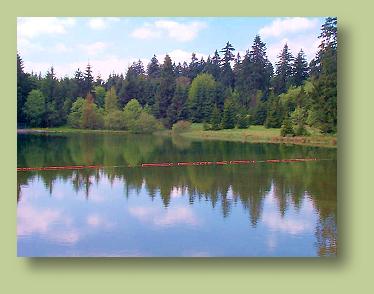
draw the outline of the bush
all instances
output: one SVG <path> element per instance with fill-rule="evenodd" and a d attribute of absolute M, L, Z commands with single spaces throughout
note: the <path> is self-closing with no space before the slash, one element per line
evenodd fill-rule
<path fill-rule="evenodd" d="M 125 121 L 123 112 L 118 110 L 116 110 L 109 113 L 105 116 L 105 126 L 107 129 L 122 130 L 125 128 Z"/>
<path fill-rule="evenodd" d="M 137 125 L 136 121 L 139 119 L 141 112 L 142 114 L 142 108 L 138 101 L 135 99 L 131 99 L 126 105 L 123 112 L 125 124 L 125 128 L 131 131 L 135 130 L 137 128 L 136 123 Z"/>
<path fill-rule="evenodd" d="M 203 124 L 203 130 L 205 131 L 213 129 L 212 128 L 210 124 L 204 121 Z"/>
<path fill-rule="evenodd" d="M 73 128 L 80 128 L 81 124 L 81 113 L 77 112 L 71 112 L 68 116 L 67 121 L 69 126 Z"/>
<path fill-rule="evenodd" d="M 306 127 L 300 126 L 299 125 L 296 129 L 295 134 L 297 136 L 308 136 L 310 135 L 308 131 L 304 128 Z"/>
<path fill-rule="evenodd" d="M 238 114 L 237 119 L 237 127 L 240 129 L 247 129 L 249 127 L 250 123 L 250 115 L 249 115 L 244 112 L 242 112 Z"/>
<path fill-rule="evenodd" d="M 183 121 L 179 121 L 172 126 L 172 131 L 175 133 L 180 133 L 188 131 L 191 127 L 192 122 L 181 120 Z"/>
<path fill-rule="evenodd" d="M 140 114 L 139 118 L 132 124 L 132 128 L 130 130 L 131 132 L 136 133 L 152 133 L 162 128 L 161 123 L 152 115 L 144 111 L 143 110 Z"/>
<path fill-rule="evenodd" d="M 293 136 L 295 135 L 290 119 L 287 117 L 286 117 L 283 122 L 281 129 L 281 136 L 284 137 L 289 136 Z"/>

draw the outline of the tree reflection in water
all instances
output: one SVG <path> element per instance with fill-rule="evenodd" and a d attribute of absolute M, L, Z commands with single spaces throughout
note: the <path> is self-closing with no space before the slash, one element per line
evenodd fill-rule
<path fill-rule="evenodd" d="M 146 162 L 171 162 L 204 160 L 209 161 L 245 159 L 261 160 L 266 159 L 301 158 L 315 157 L 332 160 L 310 162 L 243 165 L 211 166 L 108 168 L 97 170 L 82 170 L 76 171 L 68 170 L 29 172 L 18 172 L 17 195 L 17 203 L 23 200 L 23 188 L 36 178 L 42 180 L 46 188 L 53 194 L 54 185 L 56 181 L 70 182 L 75 192 L 84 191 L 85 199 L 90 200 L 91 186 L 105 180 L 110 182 L 119 181 L 123 184 L 125 197 L 129 197 L 129 191 L 139 191 L 144 188 L 150 198 L 161 197 L 164 207 L 168 208 L 176 195 L 188 196 L 191 206 L 197 201 L 208 201 L 214 209 L 219 203 L 223 219 L 229 217 L 233 206 L 239 203 L 247 212 L 250 226 L 255 228 L 262 218 L 264 201 L 271 190 L 281 220 L 290 208 L 299 209 L 306 197 L 311 203 L 318 216 L 318 221 L 314 226 L 317 252 L 318 256 L 327 256 L 336 255 L 337 239 L 336 150 L 311 147 L 268 144 L 248 144 L 233 142 L 207 141 L 201 142 L 175 137 L 171 139 L 154 136 L 136 136 L 75 134 L 73 135 L 18 135 L 18 167 L 26 167 L 76 165 L 129 165 L 134 166 Z"/>

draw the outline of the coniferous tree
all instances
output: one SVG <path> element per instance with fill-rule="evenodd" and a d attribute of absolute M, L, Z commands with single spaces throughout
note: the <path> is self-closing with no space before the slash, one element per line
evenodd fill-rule
<path fill-rule="evenodd" d="M 171 104 L 174 95 L 175 89 L 175 79 L 172 62 L 170 56 L 166 55 L 164 62 L 161 68 L 161 73 L 159 90 L 156 99 L 157 108 L 156 113 L 157 111 L 157 117 L 162 119 L 166 119 L 168 109 Z"/>
<path fill-rule="evenodd" d="M 261 91 L 262 95 L 261 99 L 266 101 L 270 85 L 270 80 L 273 73 L 273 68 L 266 55 L 266 45 L 261 40 L 260 36 L 258 34 L 254 40 L 251 50 L 247 52 L 241 64 L 240 70 L 238 71 L 236 83 L 236 88 L 239 94 L 239 98 L 241 105 L 248 109 L 251 107 L 254 108 L 258 104 L 257 97 L 258 91 Z"/>
<path fill-rule="evenodd" d="M 174 95 L 172 101 L 171 106 L 169 107 L 167 116 L 168 118 L 168 122 L 167 127 L 171 127 L 175 122 L 182 120 L 186 120 L 188 117 L 188 110 L 187 103 L 188 95 L 188 91 L 190 83 L 190 79 L 184 76 L 176 78 L 176 87 Z"/>
<path fill-rule="evenodd" d="M 77 91 L 74 96 L 77 97 L 85 97 L 85 95 L 84 78 L 83 74 L 80 70 L 79 67 L 75 73 L 75 77 L 74 78 L 76 85 L 76 91 Z"/>
<path fill-rule="evenodd" d="M 91 92 L 93 87 L 94 79 L 92 73 L 91 65 L 88 63 L 86 67 L 86 69 L 83 76 L 84 81 L 83 84 L 83 90 L 85 94 L 86 96 L 87 94 L 87 93 Z"/>
<path fill-rule="evenodd" d="M 314 62 L 315 63 L 315 67 L 312 78 L 313 84 L 313 92 L 311 93 L 312 105 L 308 119 L 310 124 L 319 128 L 324 133 L 334 133 L 337 129 L 337 17 L 329 17 L 322 26 L 321 33 L 319 37 L 321 41 L 317 55 Z"/>
<path fill-rule="evenodd" d="M 188 77 L 192 80 L 198 75 L 198 71 L 199 67 L 198 58 L 197 58 L 195 53 L 192 53 L 191 60 L 191 61 L 189 65 L 188 73 Z"/>
<path fill-rule="evenodd" d="M 36 87 L 36 83 L 34 83 L 30 77 L 30 75 L 24 72 L 24 68 L 23 61 L 19 54 L 17 52 L 17 122 L 22 124 L 26 123 L 26 119 L 23 109 L 24 111 L 24 106 L 26 102 L 27 97 L 30 91 Z"/>
<path fill-rule="evenodd" d="M 147 67 L 147 75 L 151 78 L 159 78 L 160 76 L 160 71 L 161 71 L 159 62 L 156 56 L 157 55 L 154 55 L 151 60 Z"/>
<path fill-rule="evenodd" d="M 293 57 L 291 53 L 287 44 L 286 42 L 281 52 L 278 56 L 278 60 L 276 64 L 276 71 L 274 79 L 274 88 L 275 94 L 280 95 L 278 94 L 285 93 L 292 82 L 292 72 L 293 74 L 292 65 Z"/>
<path fill-rule="evenodd" d="M 281 129 L 281 135 L 282 137 L 289 136 L 294 136 L 295 134 L 295 133 L 293 129 L 292 124 L 288 116 L 287 115 L 283 121 Z"/>
<path fill-rule="evenodd" d="M 210 120 L 211 114 L 213 108 L 215 95 L 216 95 L 216 83 L 212 75 L 204 73 L 199 75 L 192 81 L 188 96 L 188 105 L 190 116 L 193 122 L 206 122 Z"/>
<path fill-rule="evenodd" d="M 235 128 L 236 122 L 236 118 L 235 120 L 236 115 L 236 111 L 235 107 L 234 102 L 232 99 L 228 98 L 229 99 L 226 99 L 224 106 L 221 125 L 223 129 L 231 129 Z"/>
<path fill-rule="evenodd" d="M 221 61 L 221 75 L 220 80 L 225 87 L 228 87 L 233 88 L 234 84 L 234 75 L 230 62 L 234 60 L 234 56 L 233 51 L 235 51 L 234 47 L 228 42 L 227 42 L 225 47 L 221 49 L 220 53 L 223 53 L 223 57 Z"/>
<path fill-rule="evenodd" d="M 221 129 L 221 113 L 218 107 L 215 105 L 213 109 L 210 121 L 211 125 L 211 129 L 213 130 L 217 130 Z"/>
<path fill-rule="evenodd" d="M 305 55 L 302 49 L 301 49 L 298 54 L 296 58 L 294 59 L 293 68 L 293 79 L 292 83 L 297 87 L 302 85 L 304 81 L 308 78 L 308 63 L 307 63 Z"/>
<path fill-rule="evenodd" d="M 279 97 L 277 96 L 271 95 L 271 96 L 268 101 L 268 106 L 266 119 L 264 124 L 266 128 L 277 128 L 281 127 L 283 119 L 283 113 L 281 105 L 279 102 Z"/>

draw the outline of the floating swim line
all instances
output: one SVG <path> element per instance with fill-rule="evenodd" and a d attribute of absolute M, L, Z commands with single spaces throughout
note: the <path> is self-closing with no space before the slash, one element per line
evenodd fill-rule
<path fill-rule="evenodd" d="M 185 162 L 180 162 L 172 163 L 174 162 L 151 163 L 145 163 L 138 165 L 116 165 L 112 166 L 94 165 L 86 165 L 64 166 L 35 167 L 18 167 L 16 171 L 40 171 L 63 170 L 71 170 L 92 169 L 115 168 L 121 168 L 125 167 L 129 168 L 142 167 L 164 167 L 187 166 L 194 166 L 217 165 L 234 165 L 245 164 L 268 163 L 282 163 L 303 162 L 327 160 L 330 159 L 306 158 L 298 158 L 294 159 L 279 159 L 257 160 L 241 160 L 219 161 L 207 161 Z"/>

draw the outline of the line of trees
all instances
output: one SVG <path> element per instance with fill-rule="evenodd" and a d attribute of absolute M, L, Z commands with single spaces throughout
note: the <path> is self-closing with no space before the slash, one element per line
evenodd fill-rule
<path fill-rule="evenodd" d="M 193 52 L 190 63 L 175 64 L 167 54 L 161 65 L 155 54 L 145 69 L 141 61 L 135 62 L 128 68 L 126 75 L 112 73 L 105 82 L 100 76 L 93 78 L 91 66 L 88 64 L 84 72 L 77 70 L 74 77 L 57 78 L 53 66 L 44 76 L 24 72 L 22 58 L 17 53 L 17 106 L 18 122 L 19 126 L 50 127 L 68 125 L 78 128 L 89 128 L 126 129 L 136 132 L 153 131 L 162 125 L 170 129 L 177 121 L 186 120 L 194 122 L 204 122 L 207 129 L 217 130 L 223 128 L 246 128 L 251 124 L 263 125 L 270 128 L 282 128 L 282 135 L 306 135 L 306 125 L 317 128 L 323 133 L 335 133 L 337 125 L 337 18 L 327 18 L 321 29 L 319 50 L 315 58 L 308 64 L 304 53 L 301 49 L 295 58 L 286 43 L 283 48 L 274 67 L 267 58 L 266 45 L 257 34 L 251 47 L 244 55 L 234 54 L 235 49 L 229 41 L 219 52 L 217 50 L 205 60 L 199 60 Z"/>

